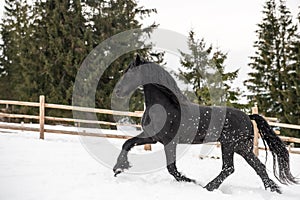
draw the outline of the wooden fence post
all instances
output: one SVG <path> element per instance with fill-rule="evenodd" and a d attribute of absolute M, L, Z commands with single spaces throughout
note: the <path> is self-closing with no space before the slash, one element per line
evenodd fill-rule
<path fill-rule="evenodd" d="M 260 155 L 259 154 L 259 143 L 258 141 L 259 137 L 259 133 L 256 122 L 255 121 L 251 122 L 253 123 L 254 132 L 254 136 L 253 147 L 254 145 L 253 151 L 256 156 Z M 252 107 L 252 114 L 258 114 L 258 108 L 256 103 L 254 107 Z"/>
<path fill-rule="evenodd" d="M 151 151 L 152 149 L 151 144 L 145 144 L 144 146 L 144 150 L 147 151 Z"/>
<path fill-rule="evenodd" d="M 40 103 L 39 108 L 39 117 L 40 133 L 40 139 L 44 139 L 44 131 L 45 115 L 45 97 L 44 95 L 40 95 L 40 99 L 39 97 L 40 102 L 38 103 Z"/>

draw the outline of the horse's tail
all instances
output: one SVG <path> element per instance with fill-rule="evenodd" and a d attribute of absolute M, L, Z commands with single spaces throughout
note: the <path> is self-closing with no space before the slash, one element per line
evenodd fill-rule
<path fill-rule="evenodd" d="M 257 125 L 258 129 L 263 141 L 266 142 L 273 156 L 273 169 L 275 177 L 283 184 L 290 184 L 294 183 L 297 184 L 298 182 L 295 177 L 291 174 L 290 170 L 290 166 L 289 153 L 285 146 L 283 142 L 276 134 L 269 125 L 265 119 L 261 116 L 257 114 L 252 114 L 254 115 L 249 115 L 250 119 L 255 121 Z M 279 172 L 279 176 L 277 170 L 277 166 L 278 164 Z M 276 162 L 277 159 L 277 164 Z"/>

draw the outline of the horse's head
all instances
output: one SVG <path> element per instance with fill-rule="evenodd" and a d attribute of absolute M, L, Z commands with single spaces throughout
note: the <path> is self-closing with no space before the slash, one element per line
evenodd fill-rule
<path fill-rule="evenodd" d="M 136 60 L 134 60 L 128 65 L 127 69 L 125 69 L 124 73 L 125 71 L 125 73 L 131 70 L 133 70 L 137 68 L 139 66 L 145 64 L 150 63 L 150 62 L 146 60 L 138 55 L 137 55 L 135 59 Z"/>
<path fill-rule="evenodd" d="M 135 60 L 130 63 L 127 68 L 124 72 L 124 74 L 120 81 L 117 84 L 115 88 L 115 92 L 116 96 L 122 98 L 127 96 L 132 92 L 139 86 L 142 85 L 143 73 L 143 71 L 139 69 L 138 70 L 138 66 L 149 63 L 149 62 L 145 60 L 138 55 L 137 55 Z"/>

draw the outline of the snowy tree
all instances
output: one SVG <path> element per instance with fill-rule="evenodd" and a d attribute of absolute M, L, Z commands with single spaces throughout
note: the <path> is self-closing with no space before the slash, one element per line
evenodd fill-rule
<path fill-rule="evenodd" d="M 297 48 L 297 43 L 299 42 L 299 38 L 296 34 L 297 28 L 292 21 L 292 16 L 286 5 L 286 1 L 280 0 L 278 6 L 275 0 L 268 0 L 264 7 L 263 14 L 264 14 L 262 22 L 258 24 L 259 29 L 256 31 L 258 39 L 254 44 L 256 50 L 255 55 L 251 57 L 251 63 L 248 64 L 254 71 L 249 74 L 250 78 L 245 83 L 248 88 L 252 93 L 248 98 L 253 102 L 257 102 L 260 112 L 265 115 L 276 117 L 282 122 L 287 123 L 295 123 L 299 118 L 299 95 L 296 90 L 299 85 L 299 66 Z M 289 134 L 292 131 L 283 129 L 283 133 Z"/>
<path fill-rule="evenodd" d="M 232 81 L 237 78 L 238 70 L 231 72 L 225 72 L 225 67 L 224 63 L 227 57 L 227 55 L 218 49 L 214 50 L 212 46 L 207 46 L 204 39 L 198 40 L 195 37 L 195 33 L 192 31 L 190 31 L 188 39 L 188 45 L 190 53 L 181 52 L 181 64 L 183 68 L 180 70 L 180 74 L 188 83 L 192 85 L 193 91 L 197 98 L 195 101 L 195 103 L 206 105 L 217 105 L 221 102 L 229 106 L 239 107 L 243 106 L 237 103 L 239 92 L 237 89 L 233 89 L 231 86 Z"/>

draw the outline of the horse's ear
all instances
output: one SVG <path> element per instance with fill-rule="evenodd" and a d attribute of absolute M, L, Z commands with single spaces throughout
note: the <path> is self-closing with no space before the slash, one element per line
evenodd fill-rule
<path fill-rule="evenodd" d="M 139 54 L 137 54 L 135 62 L 136 66 L 139 66 L 142 62 L 141 58 Z"/>

